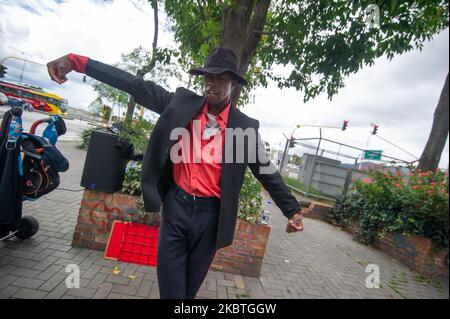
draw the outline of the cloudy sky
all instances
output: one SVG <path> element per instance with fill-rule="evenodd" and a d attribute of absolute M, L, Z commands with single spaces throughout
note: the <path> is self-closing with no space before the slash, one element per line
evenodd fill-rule
<path fill-rule="evenodd" d="M 425 145 L 431 128 L 433 115 L 444 81 L 449 69 L 449 35 L 447 29 L 425 45 L 422 51 L 413 51 L 389 61 L 383 58 L 377 60 L 374 66 L 363 69 L 346 80 L 346 86 L 330 102 L 325 94 L 307 103 L 303 103 L 303 94 L 292 89 L 279 90 L 274 83 L 266 89 L 257 89 L 255 102 L 243 108 L 243 112 L 260 120 L 262 137 L 274 147 L 282 149 L 285 141 L 283 133 L 289 136 L 296 124 L 306 125 L 341 126 L 344 119 L 350 121 L 348 129 L 343 132 L 337 129 L 323 129 L 322 134 L 326 138 L 362 148 L 381 150 L 387 155 L 411 161 L 419 157 Z M 0 59 L 10 56 L 25 58 L 42 64 L 71 52 L 82 54 L 106 63 L 117 63 L 121 53 L 127 53 L 140 45 L 150 50 L 153 34 L 153 13 L 147 2 L 138 0 L 92 1 L 85 0 L 59 1 L 45 0 L 23 1 L 0 0 Z M 16 59 L 7 59 L 5 64 L 8 68 L 8 79 L 38 85 L 68 98 L 70 106 L 86 109 L 89 103 L 95 99 L 95 93 L 89 85 L 83 82 L 80 74 L 70 74 L 68 82 L 61 86 L 50 82 L 44 66 L 22 62 Z M 159 45 L 174 47 L 173 37 L 168 31 L 166 18 L 161 14 Z M 311 138 L 320 136 L 317 128 L 302 127 L 294 132 L 296 138 Z M 359 152 L 329 143 L 322 143 L 323 148 L 352 156 L 358 156 Z M 402 148 L 405 152 L 375 136 L 370 136 L 371 122 L 380 125 L 379 136 Z M 439 166 L 447 169 L 449 158 L 448 140 Z M 300 154 L 310 149 L 297 147 L 291 151 Z M 173 81 L 172 90 L 183 84 Z M 340 157 L 345 163 L 353 160 Z M 313 145 L 316 141 L 303 142 Z"/>

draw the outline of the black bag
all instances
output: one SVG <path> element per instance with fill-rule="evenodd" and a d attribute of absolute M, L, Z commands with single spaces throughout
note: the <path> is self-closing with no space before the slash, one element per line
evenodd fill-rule
<path fill-rule="evenodd" d="M 26 199 L 36 199 L 52 191 L 59 186 L 60 182 L 59 173 L 67 170 L 69 166 L 67 159 L 60 153 L 58 149 L 49 143 L 43 138 L 32 134 L 22 133 L 22 148 L 25 155 L 24 156 L 22 165 L 23 169 L 23 194 Z"/>

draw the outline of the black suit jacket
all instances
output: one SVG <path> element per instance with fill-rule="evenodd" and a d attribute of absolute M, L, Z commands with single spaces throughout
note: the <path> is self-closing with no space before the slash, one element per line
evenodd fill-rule
<path fill-rule="evenodd" d="M 129 73 L 101 62 L 90 59 L 86 67 L 86 74 L 102 82 L 127 92 L 132 95 L 137 103 L 155 112 L 160 114 L 151 136 L 142 166 L 142 175 L 141 180 L 145 210 L 149 212 L 160 210 L 162 201 L 173 181 L 172 170 L 172 163 L 169 156 L 171 147 L 177 140 L 170 140 L 170 133 L 175 128 L 185 128 L 188 124 L 200 110 L 205 102 L 206 98 L 184 88 L 179 88 L 174 92 L 170 92 L 150 81 L 144 80 Z M 258 135 L 259 122 L 245 115 L 231 104 L 228 121 L 227 128 L 237 128 L 255 130 L 257 137 L 256 142 L 249 144 L 250 138 L 243 141 L 232 138 L 225 138 L 225 148 L 223 152 L 224 160 L 227 153 L 235 155 L 238 148 L 243 147 L 245 156 L 243 162 L 234 161 L 222 161 L 220 211 L 216 248 L 218 249 L 232 244 L 237 216 L 240 190 L 243 182 L 246 167 L 249 166 L 252 172 L 271 196 L 276 204 L 287 218 L 300 210 L 300 206 L 284 183 L 281 177 L 265 154 L 265 149 Z M 263 170 L 267 169 L 271 164 L 272 174 L 264 174 Z M 256 161 L 251 160 L 252 154 Z"/>

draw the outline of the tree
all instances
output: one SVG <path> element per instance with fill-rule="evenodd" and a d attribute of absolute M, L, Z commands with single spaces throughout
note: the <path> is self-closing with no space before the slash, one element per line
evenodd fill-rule
<path fill-rule="evenodd" d="M 237 54 L 240 74 L 247 76 L 251 83 L 250 90 L 259 85 L 266 87 L 269 79 L 276 81 L 279 87 L 293 87 L 304 92 L 304 101 L 326 91 L 330 99 L 344 84 L 344 77 L 359 70 L 364 65 L 372 65 L 375 59 L 385 55 L 390 59 L 395 55 L 417 48 L 421 49 L 424 42 L 448 26 L 448 6 L 445 0 L 413 1 L 375 1 L 380 11 L 379 26 L 368 27 L 366 10 L 374 1 L 336 1 L 258 0 L 198 1 L 164 0 L 165 9 L 172 22 L 172 27 L 176 40 L 180 43 L 181 63 L 187 68 L 201 64 L 210 50 L 219 45 L 230 48 Z M 285 66 L 289 75 L 277 74 L 273 68 L 276 64 Z M 237 103 L 240 90 L 233 96 Z"/>
<path fill-rule="evenodd" d="M 240 73 L 246 77 L 250 85 L 242 90 L 240 86 L 233 93 L 233 101 L 240 106 L 249 100 L 251 90 L 258 86 L 267 87 L 269 79 L 275 81 L 280 88 L 293 87 L 303 92 L 304 102 L 326 91 L 330 100 L 344 85 L 344 78 L 360 69 L 365 65 L 372 65 L 377 57 L 387 56 L 390 60 L 396 55 L 401 54 L 416 48 L 421 49 L 425 41 L 448 27 L 449 19 L 448 3 L 444 0 L 408 0 L 404 1 L 390 0 L 361 0 L 357 1 L 339 0 L 334 1 L 320 0 L 224 0 L 220 1 L 198 0 L 164 0 L 165 11 L 172 20 L 172 28 L 179 43 L 182 58 L 178 61 L 187 69 L 202 63 L 211 49 L 220 45 L 233 49 L 238 59 Z M 275 65 L 286 67 L 280 72 L 276 72 Z M 372 25 L 371 18 L 378 23 Z M 199 87 L 200 81 L 193 83 Z M 429 139 L 435 140 L 433 133 Z M 243 99 L 239 100 L 242 91 Z"/>
<path fill-rule="evenodd" d="M 420 159 L 418 168 L 424 171 L 436 170 L 438 166 L 449 132 L 449 80 L 448 73 L 436 108 L 434 113 L 432 129 L 425 147 Z"/>
<path fill-rule="evenodd" d="M 103 117 L 104 107 L 103 101 L 102 100 L 100 96 L 99 95 L 96 99 L 89 104 L 88 108 L 91 113 L 96 116 Z"/>
<path fill-rule="evenodd" d="M 92 80 L 91 83 L 98 95 L 97 99 L 91 103 L 90 108 L 92 103 L 97 104 L 94 102 L 103 99 L 109 102 L 110 106 L 112 104 L 111 115 L 113 115 L 114 108 L 116 105 L 119 109 L 119 117 L 121 116 L 120 112 L 121 108 L 125 109 L 127 106 L 128 98 L 128 94 L 125 92 L 117 89 L 104 83 L 98 81 Z"/>
<path fill-rule="evenodd" d="M 158 4 L 157 0 L 149 0 L 153 10 L 154 14 L 154 35 L 152 47 L 152 55 L 150 59 L 148 59 L 146 64 L 141 64 L 142 67 L 136 70 L 136 76 L 143 78 L 146 73 L 153 69 L 157 60 L 158 53 L 157 52 L 158 30 L 159 30 L 158 23 Z M 125 122 L 130 123 L 132 119 L 136 103 L 133 97 L 131 95 L 129 98 L 126 116 Z"/>
<path fill-rule="evenodd" d="M 299 166 L 300 165 L 302 164 L 302 158 L 300 157 L 296 154 L 294 154 L 290 159 L 290 163 L 292 163 Z"/>

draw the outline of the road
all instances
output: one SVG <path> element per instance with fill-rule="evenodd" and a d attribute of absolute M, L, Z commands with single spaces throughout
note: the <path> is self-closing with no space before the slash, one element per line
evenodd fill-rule
<path fill-rule="evenodd" d="M 61 141 L 74 141 L 78 140 L 81 132 L 85 129 L 94 125 L 83 120 L 74 119 L 72 120 L 66 119 L 65 120 L 67 130 L 66 134 L 58 138 Z M 39 119 L 46 118 L 47 115 L 41 113 L 35 112 L 31 112 L 25 111 L 22 117 L 24 129 L 24 131 L 28 132 L 32 124 Z M 41 124 L 37 129 L 37 135 L 41 136 L 43 131 L 46 127 L 46 124 Z M 9 108 L 2 106 L 0 108 L 0 118 L 3 118 L 3 115 Z"/>

